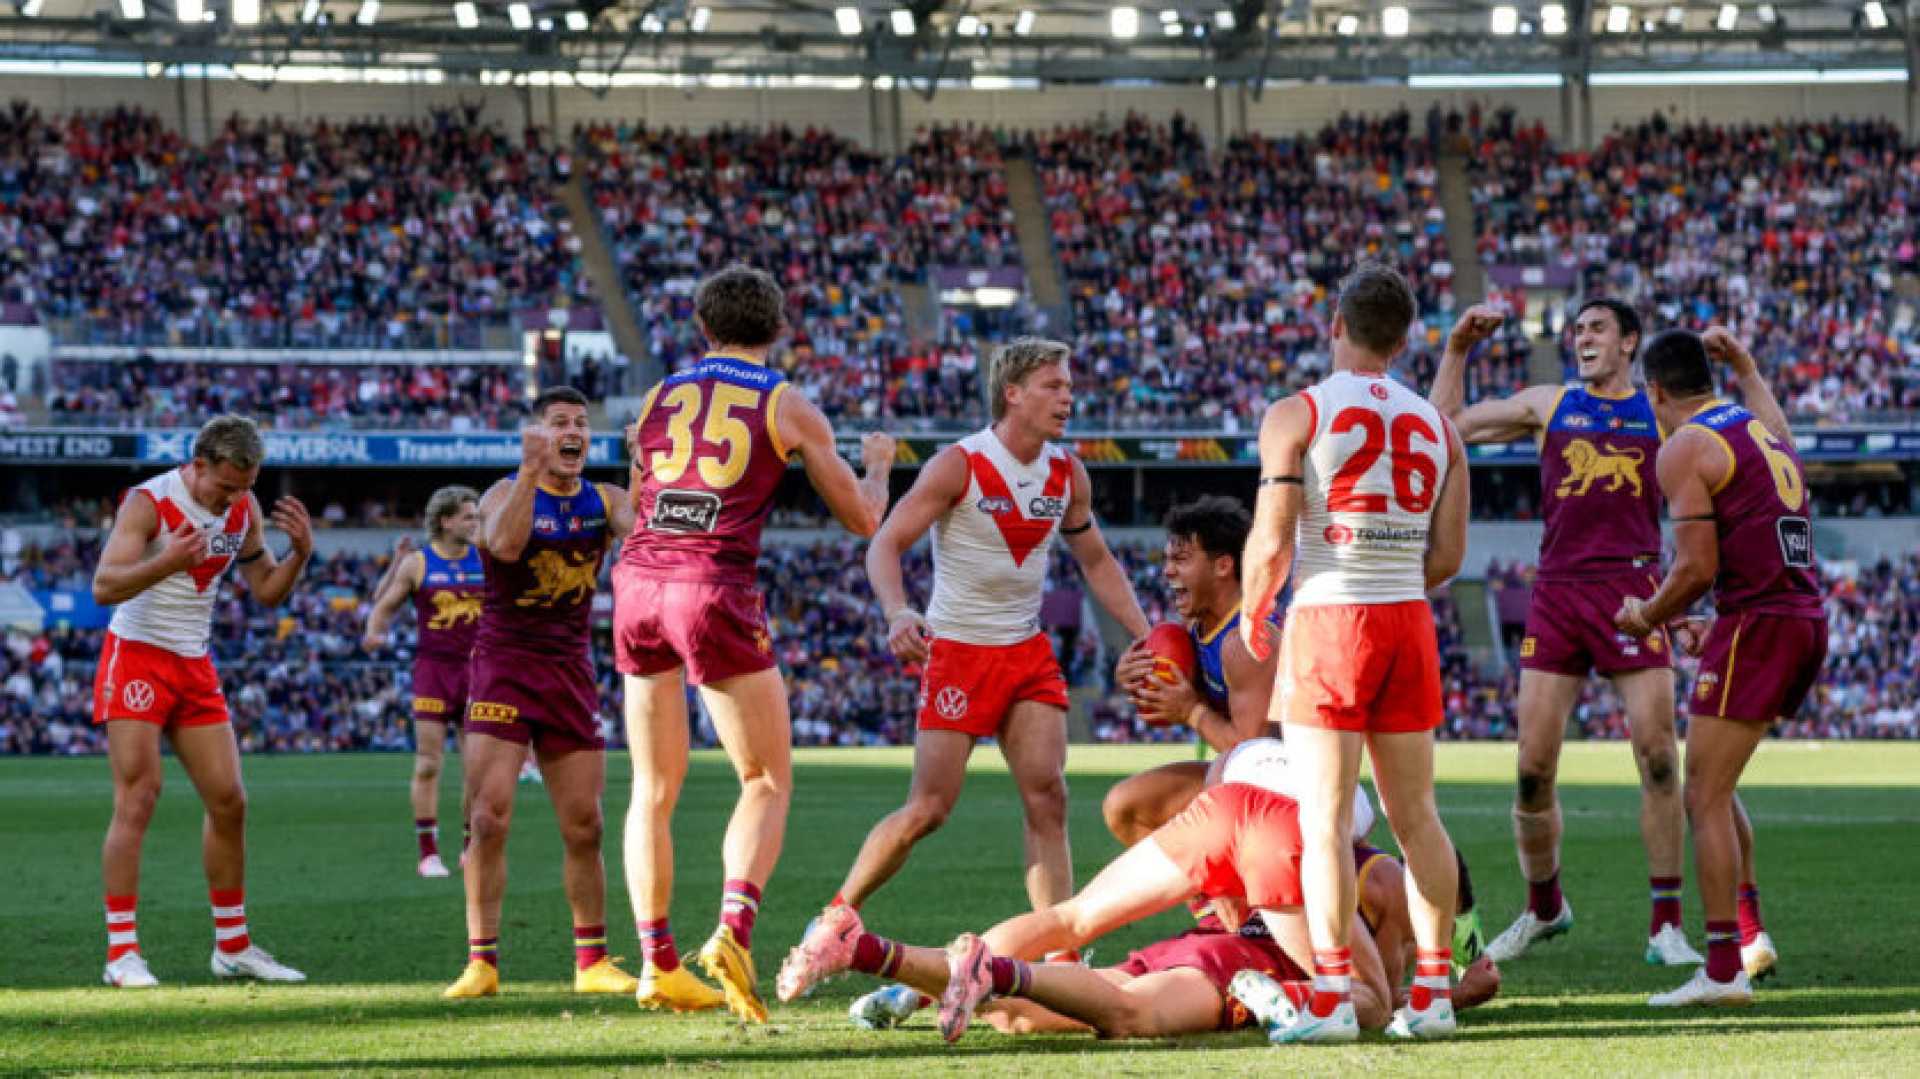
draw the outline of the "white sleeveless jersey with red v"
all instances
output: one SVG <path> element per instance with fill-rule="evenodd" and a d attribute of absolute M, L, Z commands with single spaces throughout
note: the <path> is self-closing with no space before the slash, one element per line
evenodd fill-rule
<path fill-rule="evenodd" d="M 150 644 L 189 658 L 205 655 L 210 644 L 212 611 L 219 582 L 238 557 L 250 528 L 250 497 L 236 499 L 225 514 L 216 514 L 200 506 L 191 496 L 178 468 L 142 483 L 127 494 L 127 499 L 148 498 L 155 508 L 159 526 L 149 538 L 143 558 L 153 557 L 165 545 L 168 536 L 184 524 L 206 535 L 211 556 L 190 570 L 177 572 L 116 607 L 108 629 L 118 638 Z"/>
<path fill-rule="evenodd" d="M 1303 473 L 1305 502 L 1298 524 L 1293 606 L 1394 603 L 1422 599 L 1425 594 L 1425 557 L 1435 501 L 1451 460 L 1444 420 L 1426 400 L 1391 378 L 1338 372 L 1302 393 L 1312 411 L 1313 425 Z"/>
<path fill-rule="evenodd" d="M 1051 547 L 1072 496 L 1073 466 L 1069 452 L 1047 443 L 1032 463 L 1018 462 L 989 428 L 959 441 L 970 465 L 966 493 L 935 523 L 932 533 L 935 579 L 926 619 L 935 636 L 968 644 L 998 646 L 1018 644 L 1040 631 L 1039 615 Z"/>

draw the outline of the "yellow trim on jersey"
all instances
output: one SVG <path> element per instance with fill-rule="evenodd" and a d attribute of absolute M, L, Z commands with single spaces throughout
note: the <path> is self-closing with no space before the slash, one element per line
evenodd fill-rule
<path fill-rule="evenodd" d="M 1363 864 L 1356 874 L 1355 892 L 1357 910 L 1365 918 L 1369 925 L 1376 929 L 1380 926 L 1377 919 L 1368 909 L 1364 897 L 1366 879 L 1380 859 L 1389 857 L 1385 852 L 1376 850 Z"/>
<path fill-rule="evenodd" d="M 717 350 L 706 353 L 704 359 L 731 359 L 759 366 L 767 366 L 766 361 L 762 359 L 746 353 L 726 350 Z"/>
<path fill-rule="evenodd" d="M 1735 671 L 1738 643 L 1746 624 L 1746 617 L 1742 616 L 1741 621 L 1736 627 L 1729 651 L 1727 666 L 1723 677 L 1721 698 L 1718 709 L 1719 718 L 1726 718 L 1726 708 Z"/>
<path fill-rule="evenodd" d="M 559 490 L 542 481 L 537 484 L 539 490 L 552 496 L 565 498 L 574 496 L 580 493 L 584 485 L 577 477 L 571 490 Z"/>
<path fill-rule="evenodd" d="M 1214 629 L 1199 638 L 1199 643 L 1203 646 L 1211 645 L 1233 622 L 1240 612 L 1236 610 L 1226 615 Z"/>
<path fill-rule="evenodd" d="M 1609 394 L 1598 391 L 1589 387 L 1585 387 L 1585 391 L 1592 397 L 1599 399 L 1616 401 L 1629 400 L 1641 391 L 1629 382 L 1629 390 L 1623 394 Z"/>
<path fill-rule="evenodd" d="M 1710 488 L 1710 496 L 1717 496 L 1732 480 L 1736 474 L 1738 461 L 1730 445 L 1720 433 L 1703 425 L 1692 424 L 1714 438 L 1719 444 L 1728 457 L 1729 468 L 1725 476 L 1720 482 Z"/>
<path fill-rule="evenodd" d="M 1537 452 L 1543 450 L 1545 439 L 1569 389 L 1567 385 L 1561 385 L 1535 436 Z"/>
<path fill-rule="evenodd" d="M 791 383 L 781 382 L 770 391 L 766 408 L 766 427 L 769 439 L 778 457 L 783 461 L 789 459 L 790 451 L 780 433 L 777 417 L 778 407 L 784 394 L 788 389 Z"/>

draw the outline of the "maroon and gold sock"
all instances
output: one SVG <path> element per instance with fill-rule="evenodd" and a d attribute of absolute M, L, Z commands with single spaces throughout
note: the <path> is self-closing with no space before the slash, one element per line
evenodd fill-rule
<path fill-rule="evenodd" d="M 1725 983 L 1733 980 L 1742 970 L 1739 948 L 1739 926 L 1737 921 L 1708 921 L 1706 925 L 1707 946 L 1707 976 L 1713 981 Z"/>
<path fill-rule="evenodd" d="M 486 938 L 469 938 L 469 959 L 483 961 L 497 969 L 499 965 L 499 938 L 497 936 Z"/>
<path fill-rule="evenodd" d="M 438 855 L 437 834 L 437 820 L 433 818 L 416 818 L 415 823 L 416 836 L 419 858 L 423 860 L 429 857 Z"/>
<path fill-rule="evenodd" d="M 993 993 L 1003 996 L 1020 996 L 1032 987 L 1032 973 L 1030 965 L 1024 961 L 998 956 L 989 956 L 988 963 Z"/>
<path fill-rule="evenodd" d="M 1564 902 L 1560 886 L 1559 873 L 1557 869 L 1550 877 L 1543 881 L 1529 882 L 1529 908 L 1536 918 L 1542 921 L 1551 921 L 1559 914 Z"/>
<path fill-rule="evenodd" d="M 607 938 L 605 925 L 574 926 L 574 944 L 576 956 L 576 968 L 582 970 L 589 969 L 607 956 Z"/>
<path fill-rule="evenodd" d="M 896 942 L 867 933 L 862 933 L 856 940 L 850 967 L 855 971 L 883 978 L 893 978 L 904 960 L 905 948 Z"/>
<path fill-rule="evenodd" d="M 680 960 L 667 917 L 653 920 L 638 922 L 636 927 L 641 944 L 644 960 L 660 972 L 669 972 L 680 967 Z"/>
<path fill-rule="evenodd" d="M 745 879 L 728 879 L 723 886 L 723 904 L 721 909 L 720 922 L 731 929 L 735 940 L 742 948 L 750 948 L 752 934 L 762 893 L 758 886 Z"/>
<path fill-rule="evenodd" d="M 1683 877 L 1651 877 L 1650 881 L 1651 909 L 1649 936 L 1657 935 L 1668 925 L 1680 926 L 1682 922 L 1681 899 Z"/>

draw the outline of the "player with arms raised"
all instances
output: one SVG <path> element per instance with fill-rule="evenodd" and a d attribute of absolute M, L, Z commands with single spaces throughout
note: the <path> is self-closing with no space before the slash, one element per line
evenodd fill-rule
<path fill-rule="evenodd" d="M 632 436 L 636 524 L 614 573 L 617 662 L 625 678 L 626 723 L 635 776 L 625 835 L 627 885 L 646 959 L 636 997 L 641 1006 L 691 1010 L 727 1005 L 744 1020 L 767 1021 L 749 948 L 759 902 L 781 850 L 792 790 L 790 717 L 785 684 L 777 667 L 756 572 L 763 526 L 791 457 L 797 456 L 830 510 L 853 534 L 871 536 L 885 513 L 894 444 L 884 433 L 864 436 L 862 479 L 838 455 L 833 429 L 822 413 L 767 365 L 768 354 L 784 326 L 782 288 L 764 271 L 736 266 L 703 281 L 695 296 L 696 322 L 711 346 L 703 361 L 657 384 L 643 405 Z M 699 954 L 703 966 L 723 987 L 724 997 L 682 967 L 668 922 L 673 880 L 671 817 L 688 769 L 689 735 L 686 687 L 697 686 L 742 786 L 721 850 L 725 877 L 720 924 Z"/>
<path fill-rule="evenodd" d="M 103 979 L 109 986 L 146 988 L 158 985 L 138 948 L 136 914 L 142 844 L 159 796 L 162 780 L 161 738 L 166 736 L 204 804 L 203 858 L 215 928 L 211 970 L 216 976 L 298 983 L 306 978 L 251 943 L 244 911 L 246 793 L 241 780 L 239 751 L 210 651 L 212 610 L 221 578 L 237 563 L 255 602 L 270 608 L 286 601 L 312 552 L 311 522 L 303 505 L 291 496 L 278 499 L 268 519 L 293 541 L 288 558 L 277 559 L 265 542 L 260 504 L 252 493 L 266 451 L 256 425 L 243 417 L 223 415 L 206 423 L 196 435 L 188 464 L 142 483 L 125 497 L 95 571 L 92 588 L 96 603 L 115 606 L 94 685 L 94 723 L 106 726 L 115 805 L 101 856 L 109 947 Z"/>
<path fill-rule="evenodd" d="M 1734 790 L 1748 761 L 1776 719 L 1794 716 L 1817 680 L 1827 649 L 1827 622 L 1815 566 L 1809 495 L 1789 426 L 1750 353 L 1728 332 L 1716 327 L 1703 338 L 1682 330 L 1664 331 L 1649 344 L 1643 361 L 1653 406 L 1669 436 L 1656 465 L 1674 527 L 1675 562 L 1652 598 L 1625 597 L 1614 619 L 1624 633 L 1643 638 L 1680 616 L 1712 586 L 1718 616 L 1701 649 L 1700 671 L 1689 707 L 1685 793 L 1707 933 L 1706 964 L 1682 987 L 1650 999 L 1654 1006 L 1747 1004 L 1753 1000 L 1749 976 L 1743 968 L 1736 888 L 1743 856 Z M 1709 356 L 1729 366 L 1735 375 L 1746 407 L 1715 399 Z"/>
<path fill-rule="evenodd" d="M 1545 530 L 1520 658 L 1515 843 L 1529 890 L 1528 908 L 1488 946 L 1488 953 L 1502 964 L 1572 927 L 1574 916 L 1560 888 L 1562 818 L 1555 785 L 1565 726 L 1590 671 L 1610 677 L 1626 708 L 1642 788 L 1641 833 L 1649 867 L 1652 905 L 1646 961 L 1675 966 L 1702 961 L 1685 939 L 1680 902 L 1683 859 L 1682 808 L 1677 780 L 1673 674 L 1666 635 L 1660 628 L 1640 639 L 1618 631 L 1610 616 L 1627 596 L 1644 599 L 1654 592 L 1660 550 L 1659 489 L 1650 465 L 1660 447 L 1661 431 L 1646 393 L 1631 381 L 1631 365 L 1641 341 L 1641 322 L 1631 307 L 1617 301 L 1593 298 L 1578 309 L 1573 327 L 1579 382 L 1568 386 L 1536 385 L 1506 398 L 1464 406 L 1464 371 L 1469 352 L 1497 329 L 1503 315 L 1487 305 L 1470 308 L 1452 330 L 1429 399 L 1454 422 L 1466 443 L 1504 442 L 1532 435 L 1539 441 Z"/>
<path fill-rule="evenodd" d="M 436 490 L 425 507 L 428 546 L 414 551 L 406 538 L 378 588 L 363 637 L 362 649 L 371 655 L 384 647 L 393 617 L 411 596 L 415 612 L 417 639 L 411 680 L 415 759 L 410 790 L 419 860 L 416 868 L 421 877 L 439 878 L 449 875 L 438 849 L 439 780 L 450 723 L 457 737 L 466 706 L 469 663 L 485 590 L 484 570 L 475 541 L 479 529 L 478 492 L 458 484 Z M 463 789 L 463 825 L 466 820 Z"/>
<path fill-rule="evenodd" d="M 924 665 L 913 774 L 907 803 L 873 827 L 833 903 L 858 907 L 901 867 L 915 844 L 944 823 L 960 792 L 970 752 L 980 738 L 995 737 L 1019 790 L 1024 811 L 1026 888 L 1035 910 L 1067 899 L 1073 892 L 1066 819 L 1066 684 L 1039 619 L 1046 569 L 1055 534 L 1065 539 L 1095 598 L 1137 641 L 1150 629 L 1125 573 L 1111 554 L 1093 517 L 1090 479 L 1081 461 L 1049 440 L 1060 438 L 1073 408 L 1068 346 L 1039 338 L 1018 338 L 1000 348 L 989 375 L 994 424 L 945 449 L 925 468 L 869 545 L 865 566 L 888 621 L 890 646 L 901 660 Z M 936 579 L 925 618 L 909 606 L 900 558 L 931 528 Z"/>
<path fill-rule="evenodd" d="M 444 995 L 451 999 L 490 996 L 500 992 L 499 933 L 506 874 L 506 848 L 518 776 L 530 750 L 539 762 L 564 843 L 564 885 L 573 919 L 576 993 L 629 993 L 637 980 L 617 968 L 606 953 L 604 866 L 601 858 L 604 745 L 598 722 L 599 695 L 592 662 L 591 613 L 600 564 L 610 542 L 631 530 L 632 512 L 624 488 L 582 479 L 592 439 L 586 398 L 575 389 L 558 385 L 536 397 L 522 435 L 521 469 L 490 487 L 479 504 L 486 590 L 470 663 L 465 750 L 465 785 L 473 839 L 464 876 L 470 962 Z"/>
<path fill-rule="evenodd" d="M 1274 713 L 1283 723 L 1300 793 L 1301 872 L 1313 952 L 1314 993 L 1292 1022 L 1269 1031 L 1274 1042 L 1346 1042 L 1358 1037 L 1348 945 L 1355 910 L 1356 878 L 1351 835 L 1355 785 L 1363 746 L 1371 756 L 1376 786 L 1408 868 L 1407 901 L 1418 952 L 1412 994 L 1388 1027 L 1389 1035 L 1422 1038 L 1447 1036 L 1455 1026 L 1450 994 L 1451 928 L 1457 897 L 1456 858 L 1433 801 L 1433 731 L 1442 720 L 1438 645 L 1426 592 L 1454 576 L 1464 558 L 1468 508 L 1468 473 L 1458 437 L 1434 407 L 1386 375 L 1393 359 L 1404 347 L 1416 311 L 1412 293 L 1397 271 L 1366 263 L 1343 281 L 1332 331 L 1334 372 L 1319 384 L 1268 407 L 1260 432 L 1261 476 L 1253 528 L 1245 554 L 1241 631 L 1251 655 L 1262 658 L 1274 647 L 1268 616 L 1299 552 L 1294 594 L 1284 628 Z"/>

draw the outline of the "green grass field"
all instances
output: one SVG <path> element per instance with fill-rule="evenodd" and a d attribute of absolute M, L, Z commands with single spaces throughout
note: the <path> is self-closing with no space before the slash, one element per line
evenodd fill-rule
<path fill-rule="evenodd" d="M 848 999 L 875 984 L 855 975 L 752 1030 L 723 1017 L 641 1014 L 627 998 L 579 998 L 568 993 L 571 956 L 556 837 L 543 791 L 522 787 L 503 937 L 504 997 L 449 1004 L 437 996 L 465 960 L 460 881 L 415 878 L 404 756 L 254 758 L 245 763 L 252 797 L 249 913 L 255 938 L 313 979 L 303 987 L 215 985 L 206 967 L 211 933 L 197 854 L 198 808 L 185 777 L 174 768 L 148 848 L 139 924 L 143 948 L 166 989 L 140 995 L 99 986 L 104 946 L 96 859 L 111 794 L 104 760 L 0 760 L 0 823 L 7 878 L 0 899 L 0 1073 L 327 1073 L 778 1070 L 802 1074 L 949 1072 L 1148 1074 L 1355 1070 L 1435 1074 L 1753 1072 L 1913 1074 L 1920 1070 L 1920 935 L 1909 915 L 1920 877 L 1920 744 L 1779 744 L 1762 747 L 1744 792 L 1758 829 L 1764 908 L 1783 963 L 1751 1010 L 1667 1015 L 1643 1007 L 1645 995 L 1678 984 L 1684 973 L 1642 966 L 1647 894 L 1626 745 L 1571 745 L 1564 768 L 1565 884 L 1580 921 L 1574 933 L 1506 969 L 1503 995 L 1467 1017 L 1457 1041 L 1410 1047 L 1370 1038 L 1354 1048 L 1273 1050 L 1253 1031 L 1164 1042 L 1104 1043 L 1085 1037 L 1007 1038 L 984 1029 L 947 1048 L 926 1017 L 888 1034 L 863 1034 L 845 1020 Z M 934 945 L 1020 911 L 1018 801 L 996 754 L 982 751 L 957 813 L 865 911 L 876 932 Z M 905 751 L 810 751 L 800 755 L 793 825 L 755 937 L 763 987 L 810 914 L 831 895 L 868 826 L 904 794 L 909 758 Z M 1509 841 L 1510 745 L 1448 745 L 1441 752 L 1443 814 L 1471 862 L 1490 934 L 1516 912 L 1523 896 Z M 734 790 L 722 759 L 702 753 L 677 816 L 681 871 L 674 920 L 683 946 L 697 947 L 717 914 L 719 836 Z M 1076 874 L 1083 881 L 1119 850 L 1099 824 L 1098 801 L 1113 781 L 1180 750 L 1075 748 L 1071 768 Z M 619 876 L 619 821 L 627 797 L 627 761 L 610 757 L 608 859 L 615 952 L 632 957 L 637 949 Z M 1173 913 L 1100 942 L 1094 958 L 1109 961 L 1184 920 Z M 1702 914 L 1690 890 L 1687 926 L 1698 947 Z"/>

